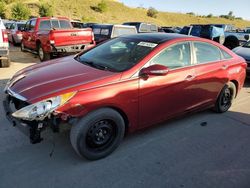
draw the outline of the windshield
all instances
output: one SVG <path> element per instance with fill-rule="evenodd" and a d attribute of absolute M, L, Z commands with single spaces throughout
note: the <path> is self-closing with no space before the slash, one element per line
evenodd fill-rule
<path fill-rule="evenodd" d="M 250 48 L 250 41 L 249 41 L 243 45 L 243 47 Z"/>
<path fill-rule="evenodd" d="M 158 45 L 154 43 L 145 42 L 137 39 L 121 38 L 116 38 L 100 45 L 96 47 L 89 51 L 75 58 L 78 61 L 93 67 L 105 70 L 116 72 L 121 72 L 129 69 L 135 65 L 150 52 L 153 48 Z"/>

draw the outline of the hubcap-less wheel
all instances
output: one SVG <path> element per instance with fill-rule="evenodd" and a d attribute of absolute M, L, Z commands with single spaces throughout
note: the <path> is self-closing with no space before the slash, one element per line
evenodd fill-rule
<path fill-rule="evenodd" d="M 70 138 L 72 146 L 79 155 L 91 160 L 96 160 L 105 157 L 114 151 L 118 147 L 122 140 L 124 136 L 125 132 L 125 123 L 123 118 L 120 113 L 113 109 L 109 108 L 101 108 L 92 112 L 91 112 L 85 116 L 72 126 L 70 133 Z"/>
<path fill-rule="evenodd" d="M 219 95 L 215 104 L 214 111 L 219 112 L 217 113 L 222 113 L 228 111 L 231 106 L 236 95 L 237 90 L 236 86 L 233 82 L 229 82 L 224 86 Z"/>
<path fill-rule="evenodd" d="M 110 145 L 113 141 L 116 135 L 116 132 L 114 124 L 115 123 L 110 120 L 100 120 L 90 127 L 87 133 L 86 142 L 86 143 L 89 148 L 90 149 L 99 150 L 103 150 Z"/>
<path fill-rule="evenodd" d="M 224 108 L 229 108 L 231 106 L 232 96 L 231 92 L 229 88 L 226 88 L 221 99 L 221 106 Z"/>

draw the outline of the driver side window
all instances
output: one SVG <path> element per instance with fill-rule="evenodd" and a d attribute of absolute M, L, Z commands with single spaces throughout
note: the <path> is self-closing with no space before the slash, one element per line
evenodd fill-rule
<path fill-rule="evenodd" d="M 168 47 L 162 51 L 151 60 L 150 64 L 158 64 L 163 65 L 169 68 L 169 69 L 173 69 L 187 66 L 191 65 L 191 59 L 190 46 L 189 42 L 183 42 L 185 43 L 181 43 L 174 45 Z"/>

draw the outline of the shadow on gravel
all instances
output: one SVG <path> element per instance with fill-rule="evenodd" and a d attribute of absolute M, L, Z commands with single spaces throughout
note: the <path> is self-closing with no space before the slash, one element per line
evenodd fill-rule
<path fill-rule="evenodd" d="M 250 85 L 250 78 L 246 78 L 245 80 L 244 87 L 248 87 L 249 89 Z"/>
<path fill-rule="evenodd" d="M 230 112 L 223 114 L 215 114 L 209 111 L 206 111 L 181 118 L 177 120 L 167 122 L 155 127 L 127 136 L 121 145 L 116 151 L 106 158 L 94 162 L 88 161 L 77 156 L 71 147 L 69 139 L 69 130 L 65 130 L 57 135 L 47 131 L 43 135 L 45 139 L 42 143 L 34 145 L 29 144 L 28 138 L 19 136 L 20 132 L 12 131 L 16 128 L 9 128 L 9 136 L 6 130 L 4 134 L 5 139 L 9 140 L 5 145 L 1 144 L 4 140 L 0 138 L 1 151 L 0 154 L 0 168 L 2 173 L 0 179 L 0 185 L 8 185 L 8 187 L 14 187 L 16 181 L 22 187 L 27 187 L 38 185 L 44 185 L 41 187 L 54 187 L 71 187 L 73 181 L 77 188 L 83 184 L 87 187 L 94 187 L 98 185 L 102 182 L 103 187 L 113 187 L 115 182 L 127 187 L 132 184 L 141 187 L 152 185 L 149 187 L 178 187 L 183 184 L 186 187 L 194 187 L 198 184 L 202 187 L 232 187 L 228 179 L 234 177 L 234 186 L 239 185 L 249 185 L 250 181 L 248 179 L 250 171 L 246 165 L 249 164 L 250 152 L 249 144 L 250 140 L 250 126 L 237 120 L 242 120 L 250 122 L 250 115 L 236 112 Z M 10 126 L 6 121 L 3 125 L 3 117 L 0 118 L 1 126 Z M 209 186 L 202 186 L 207 184 L 207 179 L 209 179 Z"/>

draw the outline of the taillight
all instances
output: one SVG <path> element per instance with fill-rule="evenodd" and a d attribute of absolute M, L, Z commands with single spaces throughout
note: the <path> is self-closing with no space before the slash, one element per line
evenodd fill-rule
<path fill-rule="evenodd" d="M 7 31 L 6 30 L 2 30 L 2 34 L 3 42 L 8 42 L 8 38 Z"/>
<path fill-rule="evenodd" d="M 246 62 L 244 62 L 240 65 L 245 69 L 246 69 L 248 65 Z"/>
<path fill-rule="evenodd" d="M 92 32 L 91 31 L 92 35 L 92 41 L 96 40 L 94 38 L 94 33 Z"/>

